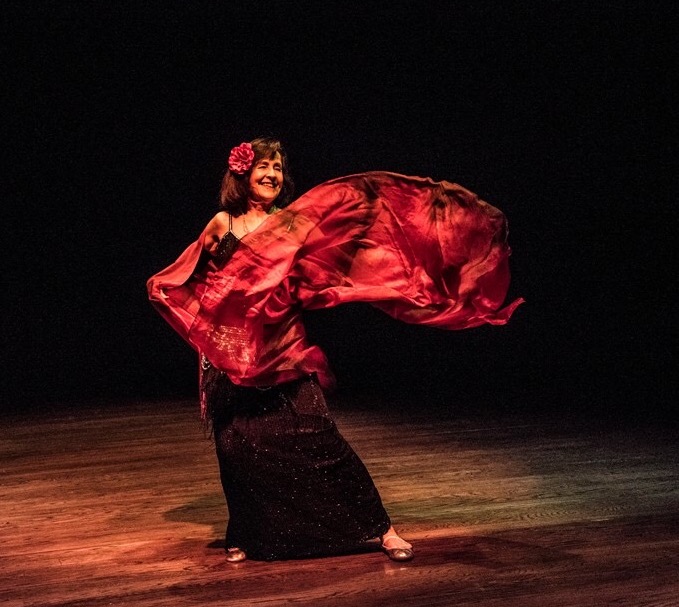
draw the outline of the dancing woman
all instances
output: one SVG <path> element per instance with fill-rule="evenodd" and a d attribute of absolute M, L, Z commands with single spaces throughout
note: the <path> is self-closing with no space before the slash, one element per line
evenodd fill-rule
<path fill-rule="evenodd" d="M 322 351 L 307 342 L 300 311 L 364 300 L 403 321 L 456 329 L 488 323 L 505 324 L 521 299 L 500 310 L 509 281 L 506 223 L 502 213 L 457 185 L 387 173 L 365 173 L 321 184 L 290 204 L 293 192 L 285 151 L 276 139 L 259 138 L 232 148 L 220 195 L 221 209 L 175 263 L 149 280 L 149 296 L 163 316 L 199 352 L 201 408 L 213 431 L 222 484 L 229 512 L 226 540 L 228 562 L 312 557 L 352 552 L 378 537 L 387 557 L 400 562 L 414 558 L 413 547 L 396 533 L 368 471 L 338 430 L 329 413 L 322 391 L 334 382 Z"/>

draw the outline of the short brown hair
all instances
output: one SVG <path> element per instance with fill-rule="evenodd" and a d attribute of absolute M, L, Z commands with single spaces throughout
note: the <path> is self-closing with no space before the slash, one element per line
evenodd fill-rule
<path fill-rule="evenodd" d="M 277 153 L 280 154 L 283 171 L 283 182 L 280 193 L 274 203 L 279 208 L 283 208 L 291 202 L 294 191 L 294 184 L 290 175 L 287 156 L 279 140 L 272 138 L 256 138 L 250 142 L 255 154 L 251 167 L 244 173 L 239 175 L 227 169 L 222 181 L 220 193 L 220 208 L 235 216 L 247 213 L 247 202 L 249 190 L 249 177 L 253 167 L 261 158 L 273 159 Z"/>

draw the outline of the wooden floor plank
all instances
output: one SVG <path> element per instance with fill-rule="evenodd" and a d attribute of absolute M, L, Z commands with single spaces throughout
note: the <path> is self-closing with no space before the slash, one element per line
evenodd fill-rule
<path fill-rule="evenodd" d="M 205 437 L 192 401 L 122 403 L 57 411 L 41 416 L 17 415 L 3 419 L 0 434 L 0 604 L 10 607 L 65 607 L 201 605 L 279 605 L 366 606 L 394 604 L 417 607 L 460 605 L 546 607 L 618 605 L 666 607 L 679 605 L 679 441 L 671 431 L 657 428 L 617 429 L 560 423 L 525 415 L 461 419 L 442 411 L 399 412 L 341 407 L 335 412 L 339 427 L 371 471 L 393 521 L 415 545 L 417 558 L 409 564 L 392 563 L 378 552 L 321 559 L 265 563 L 250 561 L 234 566 L 224 562 L 222 538 L 226 517 L 212 445 Z"/>

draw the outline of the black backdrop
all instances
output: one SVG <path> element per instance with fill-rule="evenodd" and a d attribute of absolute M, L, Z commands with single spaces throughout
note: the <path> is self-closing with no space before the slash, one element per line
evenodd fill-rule
<path fill-rule="evenodd" d="M 11 411 L 96 398 L 163 398 L 195 394 L 195 355 L 152 310 L 145 297 L 145 279 L 168 264 L 192 241 L 215 211 L 218 188 L 229 147 L 259 135 L 278 135 L 287 145 L 299 193 L 331 177 L 369 170 L 386 170 L 459 182 L 507 213 L 510 223 L 513 281 L 509 296 L 527 298 L 508 325 L 453 333 L 399 324 L 364 305 L 308 314 L 309 335 L 327 351 L 343 392 L 396 402 L 488 410 L 528 408 L 558 414 L 571 411 L 637 418 L 672 415 L 677 394 L 676 323 L 677 139 L 675 98 L 670 94 L 677 79 L 676 38 L 679 12 L 668 2 L 347 1 L 307 2 L 244 2 L 114 2 L 6 3 L 3 38 L 9 106 L 5 112 L 5 226 L 2 408 Z"/>

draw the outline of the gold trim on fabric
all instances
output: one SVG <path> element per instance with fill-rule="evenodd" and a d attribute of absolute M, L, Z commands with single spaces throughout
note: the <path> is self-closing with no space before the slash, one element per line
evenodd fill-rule
<path fill-rule="evenodd" d="M 248 332 L 242 328 L 226 325 L 211 325 L 209 329 L 209 341 L 221 352 L 227 355 L 227 357 L 239 363 L 245 364 L 249 364 L 253 363 L 253 358 L 250 351 L 249 346 Z"/>

